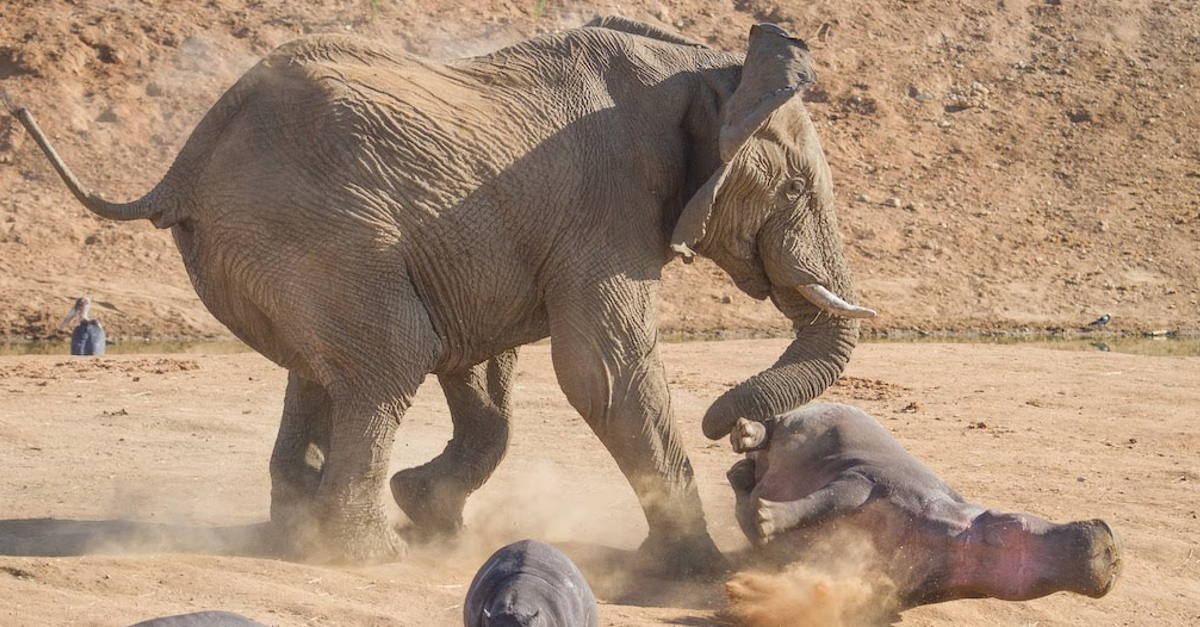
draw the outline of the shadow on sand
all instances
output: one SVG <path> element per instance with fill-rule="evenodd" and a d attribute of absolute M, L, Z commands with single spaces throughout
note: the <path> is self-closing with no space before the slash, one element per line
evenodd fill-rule
<path fill-rule="evenodd" d="M 119 520 L 66 520 L 45 518 L 31 519 L 0 520 L 0 555 L 52 557 L 116 554 L 187 553 L 250 557 L 281 557 L 269 523 L 221 527 L 207 527 Z"/>

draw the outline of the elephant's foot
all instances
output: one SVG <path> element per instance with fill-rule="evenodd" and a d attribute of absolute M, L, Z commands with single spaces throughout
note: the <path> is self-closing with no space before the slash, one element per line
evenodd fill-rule
<path fill-rule="evenodd" d="M 394 526 L 388 522 L 382 512 L 358 517 L 339 516 L 322 518 L 317 512 L 316 500 L 309 498 L 289 499 L 279 497 L 279 490 L 273 490 L 271 516 L 274 532 L 269 540 L 273 544 L 272 551 L 285 559 L 318 563 L 342 563 L 353 564 L 386 562 L 401 559 L 408 549 Z"/>
<path fill-rule="evenodd" d="M 349 518 L 322 521 L 317 535 L 307 538 L 304 554 L 304 561 L 326 564 L 366 564 L 396 561 L 404 557 L 407 552 L 407 546 L 395 527 L 380 513 L 369 517 Z"/>
<path fill-rule="evenodd" d="M 421 466 L 397 472 L 389 482 L 394 499 L 413 525 L 413 537 L 420 541 L 457 537 L 463 527 L 463 511 L 470 492 L 452 478 L 438 477 Z"/>
<path fill-rule="evenodd" d="M 279 473 L 273 476 L 271 494 L 270 517 L 276 531 L 271 539 L 275 546 L 271 547 L 275 552 L 288 559 L 304 559 L 306 548 L 315 544 L 315 539 L 319 532 L 318 518 L 314 511 L 317 488 L 320 480 L 320 474 L 315 471 L 286 475 Z"/>
<path fill-rule="evenodd" d="M 638 549 L 636 561 L 638 570 L 650 575 L 670 579 L 702 581 L 717 581 L 726 577 L 731 570 L 729 563 L 717 548 L 707 532 L 703 531 L 686 536 L 659 534 L 651 534 Z"/>

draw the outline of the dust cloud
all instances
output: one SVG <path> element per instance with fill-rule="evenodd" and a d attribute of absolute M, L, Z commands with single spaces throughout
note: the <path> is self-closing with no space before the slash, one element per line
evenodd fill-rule
<path fill-rule="evenodd" d="M 895 585 L 887 575 L 870 539 L 864 532 L 851 530 L 838 530 L 818 541 L 806 550 L 804 562 L 792 564 L 780 573 L 740 572 L 726 583 L 726 592 L 731 600 L 726 613 L 741 626 L 748 627 L 858 627 L 885 624 L 898 608 Z"/>
<path fill-rule="evenodd" d="M 618 514 L 638 506 L 628 485 L 587 482 L 564 471 L 548 460 L 534 462 L 528 467 L 495 479 L 469 499 L 464 518 L 466 530 L 457 541 L 456 552 L 467 559 L 484 559 L 505 544 L 528 538 L 535 538 L 552 544 L 574 542 L 635 543 L 645 534 L 645 526 L 638 508 L 635 525 Z"/>

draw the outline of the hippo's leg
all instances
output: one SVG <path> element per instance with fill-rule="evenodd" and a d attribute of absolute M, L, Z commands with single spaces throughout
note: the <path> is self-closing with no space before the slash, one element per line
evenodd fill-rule
<path fill-rule="evenodd" d="M 758 536 L 757 525 L 757 504 L 753 496 L 753 490 L 756 484 L 756 465 L 754 459 L 744 458 L 735 463 L 727 472 L 726 476 L 735 494 L 735 516 L 744 534 L 751 538 Z"/>
<path fill-rule="evenodd" d="M 400 471 L 392 477 L 390 485 L 395 500 L 415 526 L 417 534 L 423 538 L 454 535 L 463 527 L 462 515 L 467 497 L 486 482 L 505 455 L 510 435 L 511 405 L 511 385 L 518 352 L 514 348 L 461 373 L 437 375 L 449 406 L 453 425 L 452 438 L 442 453 L 424 465 Z"/>
<path fill-rule="evenodd" d="M 867 478 L 857 474 L 851 474 L 836 477 L 820 489 L 800 499 L 780 502 L 759 498 L 757 510 L 757 528 L 759 540 L 764 543 L 769 541 L 775 536 L 791 529 L 815 526 L 855 510 L 865 504 L 870 497 L 874 486 Z"/>
<path fill-rule="evenodd" d="M 748 458 L 744 458 L 735 463 L 726 474 L 727 479 L 734 491 L 736 497 L 739 501 L 744 498 L 749 498 L 756 483 L 756 465 L 754 460 Z"/>
<path fill-rule="evenodd" d="M 311 508 L 321 480 L 321 473 L 329 443 L 331 402 L 329 396 L 321 386 L 294 373 L 289 373 L 281 423 L 270 461 L 271 489 L 271 520 L 289 531 L 281 536 L 295 538 L 306 529 L 314 529 Z"/>

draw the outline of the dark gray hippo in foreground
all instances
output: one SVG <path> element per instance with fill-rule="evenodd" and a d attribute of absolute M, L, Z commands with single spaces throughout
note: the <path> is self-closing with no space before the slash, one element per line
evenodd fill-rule
<path fill-rule="evenodd" d="M 745 534 L 770 557 L 792 560 L 835 529 L 859 529 L 871 539 L 886 573 L 896 586 L 900 609 L 961 598 L 993 597 L 1008 600 L 1026 600 L 1064 590 L 1099 598 L 1107 593 L 1117 581 L 1121 563 L 1120 543 L 1110 527 L 1100 519 L 1056 524 L 1031 515 L 983 509 L 967 502 L 901 446 L 875 419 L 854 407 L 838 404 L 810 404 L 767 423 L 740 421 L 730 436 L 736 451 L 747 453 L 727 474 L 737 496 L 736 516 Z"/>
<path fill-rule="evenodd" d="M 129 627 L 268 627 L 262 623 L 257 622 L 243 616 L 223 611 L 204 611 L 200 612 L 158 618 L 140 622 Z"/>
<path fill-rule="evenodd" d="M 575 564 L 558 549 L 534 540 L 524 540 L 502 547 L 488 559 L 473 579 L 464 604 L 464 627 L 598 627 L 597 605 L 592 590 Z"/>

